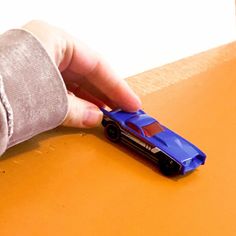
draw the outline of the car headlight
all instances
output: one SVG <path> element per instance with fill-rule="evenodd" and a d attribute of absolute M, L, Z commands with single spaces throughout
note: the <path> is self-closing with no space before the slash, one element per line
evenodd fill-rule
<path fill-rule="evenodd" d="M 191 164 L 192 160 L 193 159 L 188 159 L 183 162 L 183 163 L 185 166 L 189 166 Z"/>

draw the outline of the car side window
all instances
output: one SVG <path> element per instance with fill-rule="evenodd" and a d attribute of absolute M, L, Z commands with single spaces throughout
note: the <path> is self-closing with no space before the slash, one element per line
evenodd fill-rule
<path fill-rule="evenodd" d="M 127 122 L 126 124 L 129 128 L 133 130 L 139 134 L 141 134 L 141 131 L 137 126 L 130 122 Z"/>

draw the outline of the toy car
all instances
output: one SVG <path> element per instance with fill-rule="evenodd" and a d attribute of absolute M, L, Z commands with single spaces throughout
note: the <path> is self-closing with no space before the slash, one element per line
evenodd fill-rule
<path fill-rule="evenodd" d="M 153 161 L 158 164 L 160 171 L 167 176 L 179 174 L 185 174 L 195 169 L 199 166 L 205 164 L 206 155 L 194 145 L 180 136 L 159 123 L 158 121 L 147 115 L 142 109 L 132 113 L 123 111 L 119 109 L 111 111 L 108 111 L 102 108 L 104 116 L 102 124 L 105 128 L 105 134 L 108 139 L 113 142 L 118 142 L 120 141 L 140 152 Z"/>

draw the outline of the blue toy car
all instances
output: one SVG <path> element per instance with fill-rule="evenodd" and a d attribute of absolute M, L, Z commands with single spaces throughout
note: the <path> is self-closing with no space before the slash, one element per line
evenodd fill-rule
<path fill-rule="evenodd" d="M 102 124 L 105 128 L 105 134 L 108 139 L 113 142 L 117 142 L 120 141 L 145 155 L 148 158 L 157 163 L 162 173 L 167 176 L 179 174 L 185 174 L 195 169 L 199 166 L 205 164 L 206 155 L 194 145 L 180 136 L 159 123 L 158 121 L 146 114 L 143 110 L 139 110 L 136 112 L 126 112 L 119 109 L 111 111 L 108 111 L 102 108 L 104 116 Z"/>

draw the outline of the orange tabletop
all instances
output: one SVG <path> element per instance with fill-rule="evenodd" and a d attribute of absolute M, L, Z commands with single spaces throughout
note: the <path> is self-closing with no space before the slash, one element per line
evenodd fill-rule
<path fill-rule="evenodd" d="M 142 98 L 144 110 L 171 129 L 175 131 L 195 144 L 207 154 L 207 163 L 192 173 L 182 177 L 168 178 L 163 176 L 154 165 L 136 153 L 119 144 L 113 144 L 105 139 L 102 127 L 89 130 L 80 130 L 64 128 L 58 128 L 40 135 L 7 151 L 2 157 L 0 163 L 0 236 L 42 236 L 46 235 L 87 236 L 99 236 L 180 235 L 225 235 L 236 235 L 236 149 L 235 145 L 236 137 L 236 42 L 141 74 L 128 79 L 131 85 Z"/>

